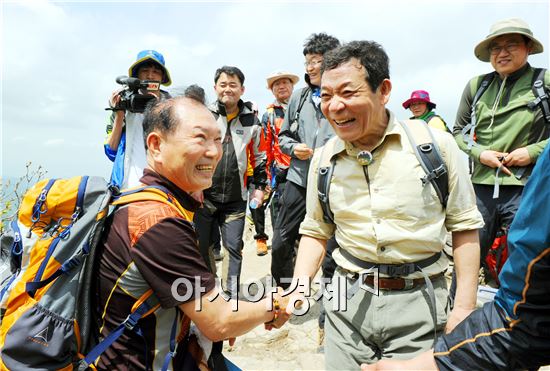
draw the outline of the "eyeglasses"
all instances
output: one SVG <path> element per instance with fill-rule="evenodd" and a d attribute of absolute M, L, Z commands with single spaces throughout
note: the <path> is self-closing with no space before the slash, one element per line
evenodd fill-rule
<path fill-rule="evenodd" d="M 489 47 L 489 51 L 491 55 L 498 55 L 503 51 L 501 50 L 506 50 L 507 53 L 511 53 L 517 51 L 520 47 L 522 44 L 518 42 L 513 42 L 515 43 L 510 43 L 503 46 L 497 45 L 496 45 Z"/>
<path fill-rule="evenodd" d="M 321 65 L 323 61 L 322 59 L 318 60 L 314 60 L 306 61 L 304 62 L 304 66 L 307 67 L 311 66 L 316 67 Z"/>

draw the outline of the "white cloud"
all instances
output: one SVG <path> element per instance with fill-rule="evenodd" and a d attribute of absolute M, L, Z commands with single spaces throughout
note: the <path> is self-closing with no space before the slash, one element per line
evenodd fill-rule
<path fill-rule="evenodd" d="M 14 3 L 34 13 L 39 16 L 49 19 L 50 21 L 64 17 L 65 13 L 62 7 L 56 5 L 50 1 L 46 0 L 22 0 L 18 1 L 13 1 L 8 3 Z"/>
<path fill-rule="evenodd" d="M 177 37 L 173 36 L 157 34 L 148 34 L 143 37 L 142 41 L 144 45 L 150 45 L 162 50 L 168 47 L 177 47 L 180 45 L 180 41 Z"/>
<path fill-rule="evenodd" d="M 201 43 L 201 44 L 193 46 L 189 48 L 191 55 L 197 57 L 204 57 L 208 56 L 212 54 L 216 48 L 215 44 L 209 43 Z"/>
<path fill-rule="evenodd" d="M 205 88 L 208 97 L 215 98 L 212 87 L 215 69 L 225 64 L 239 66 L 246 76 L 244 99 L 257 101 L 262 110 L 273 98 L 265 86 L 265 76 L 275 69 L 287 69 L 303 77 L 302 44 L 311 33 L 325 31 L 345 41 L 368 39 L 379 41 L 389 54 L 393 91 L 389 107 L 402 117 L 408 116 L 401 106 L 412 90 L 425 87 L 438 102 L 438 111 L 451 123 L 463 87 L 471 76 L 490 71 L 490 65 L 476 61 L 472 52 L 474 45 L 486 35 L 492 22 L 507 17 L 522 17 L 530 23 L 536 35 L 545 46 L 549 45 L 549 2 L 533 1 L 482 2 L 478 1 L 431 1 L 253 2 L 126 2 L 57 2 L 20 0 L 4 2 L 2 60 L 2 171 L 11 176 L 23 172 L 26 161 L 44 165 L 50 176 L 69 176 L 77 174 L 108 175 L 112 165 L 103 154 L 107 98 L 116 87 L 114 77 L 125 74 L 140 50 L 153 48 L 164 54 L 175 88 L 197 83 Z M 531 56 L 529 60 L 536 66 L 548 66 L 548 50 L 541 56 Z"/>
<path fill-rule="evenodd" d="M 62 95 L 53 93 L 48 93 L 45 98 L 52 103 L 61 103 L 65 101 L 66 99 L 66 97 Z"/>

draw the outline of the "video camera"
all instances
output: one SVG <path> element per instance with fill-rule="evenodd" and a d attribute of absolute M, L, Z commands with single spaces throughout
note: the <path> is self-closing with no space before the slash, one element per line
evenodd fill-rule
<path fill-rule="evenodd" d="M 160 87 L 160 82 L 148 81 L 143 81 L 133 77 L 120 76 L 116 78 L 116 82 L 127 87 L 119 93 L 120 99 L 117 105 L 112 108 L 108 108 L 108 110 L 118 111 L 119 110 L 125 110 L 136 113 L 143 113 L 149 101 L 156 98 L 154 94 L 143 94 L 140 92 L 150 92 L 159 91 Z"/>

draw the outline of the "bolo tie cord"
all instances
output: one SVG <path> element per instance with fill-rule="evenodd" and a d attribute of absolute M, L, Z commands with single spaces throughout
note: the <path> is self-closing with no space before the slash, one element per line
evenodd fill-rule
<path fill-rule="evenodd" d="M 373 156 L 371 152 L 370 151 L 362 150 L 364 151 L 360 151 L 357 155 L 357 160 L 362 166 L 364 175 L 368 186 L 369 194 L 371 193 L 370 186 L 370 182 L 368 170 L 368 165 L 370 165 L 373 161 Z"/>
<path fill-rule="evenodd" d="M 366 180 L 369 192 L 369 194 L 371 194 L 370 185 L 370 180 L 368 170 L 368 165 L 364 165 L 362 166 L 364 175 Z"/>

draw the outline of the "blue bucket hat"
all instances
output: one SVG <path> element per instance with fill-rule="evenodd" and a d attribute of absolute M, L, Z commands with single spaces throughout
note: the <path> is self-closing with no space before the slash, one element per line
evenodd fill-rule
<path fill-rule="evenodd" d="M 143 50 L 138 53 L 136 61 L 130 66 L 128 73 L 130 77 L 137 77 L 138 71 L 140 66 L 144 63 L 148 61 L 152 61 L 158 64 L 164 72 L 164 76 L 161 82 L 162 85 L 168 86 L 171 84 L 171 80 L 169 72 L 165 66 L 165 62 L 164 58 L 162 54 L 154 50 Z"/>

